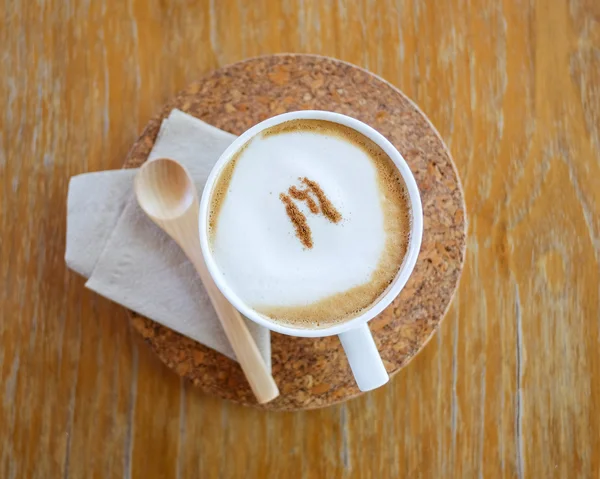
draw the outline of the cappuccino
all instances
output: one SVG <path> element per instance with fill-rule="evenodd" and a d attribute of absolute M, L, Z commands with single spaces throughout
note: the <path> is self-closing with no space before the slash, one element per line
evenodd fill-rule
<path fill-rule="evenodd" d="M 411 221 L 410 201 L 403 178 L 394 163 L 378 145 L 354 129 L 330 121 L 301 119 L 285 122 L 258 133 L 233 154 L 220 172 L 211 196 L 209 219 L 209 244 L 219 273 L 246 305 L 273 321 L 294 327 L 319 328 L 348 320 L 361 314 L 375 304 L 395 278 L 402 265 L 410 239 Z"/>

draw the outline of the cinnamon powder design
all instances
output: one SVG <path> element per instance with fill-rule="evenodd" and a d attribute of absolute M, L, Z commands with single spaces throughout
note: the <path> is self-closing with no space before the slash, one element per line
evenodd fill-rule
<path fill-rule="evenodd" d="M 290 196 L 295 199 L 302 201 L 306 201 L 308 206 L 310 210 L 313 214 L 319 214 L 319 209 L 316 203 L 313 199 L 309 194 L 309 190 L 307 189 L 300 190 L 294 186 L 291 186 L 288 191 Z"/>
<path fill-rule="evenodd" d="M 341 214 L 337 210 L 326 196 L 319 184 L 305 177 L 300 180 L 305 184 L 306 184 L 317 198 L 319 202 L 321 209 L 323 213 L 330 221 L 334 223 L 338 223 L 342 218 Z"/>
<path fill-rule="evenodd" d="M 279 197 L 284 204 L 286 209 L 286 213 L 292 222 L 296 231 L 296 235 L 305 247 L 310 249 L 313 245 L 312 234 L 307 222 L 306 217 L 294 203 L 288 195 L 281 193 Z"/>
<path fill-rule="evenodd" d="M 304 246 L 309 249 L 313 247 L 312 234 L 305 215 L 296 205 L 291 198 L 301 201 L 305 201 L 311 213 L 318 214 L 320 205 L 321 211 L 326 218 L 333 223 L 337 223 L 342 219 L 341 215 L 326 196 L 319 184 L 305 177 L 299 179 L 308 187 L 305 189 L 300 189 L 295 186 L 291 186 L 288 190 L 288 194 L 281 193 L 279 197 L 285 206 L 286 212 L 296 231 L 296 235 Z M 311 195 L 311 192 L 317 198 L 319 207 Z"/>

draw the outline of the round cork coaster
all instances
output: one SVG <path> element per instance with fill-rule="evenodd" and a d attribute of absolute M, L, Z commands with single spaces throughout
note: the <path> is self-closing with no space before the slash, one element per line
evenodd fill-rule
<path fill-rule="evenodd" d="M 319 56 L 286 54 L 256 58 L 221 68 L 185 89 L 169 102 L 157 116 L 151 120 L 131 150 L 125 163 L 126 168 L 138 167 L 146 160 L 156 138 L 161 122 L 174 107 L 237 136 L 262 120 L 281 113 L 305 109 L 329 110 L 354 117 L 374 127 L 394 144 L 408 163 L 415 176 L 421 193 L 424 211 L 424 230 L 422 248 L 413 274 L 398 298 L 380 315 L 369 323 L 388 373 L 392 375 L 409 362 L 424 346 L 440 324 L 458 283 L 464 260 L 466 236 L 465 204 L 459 178 L 449 152 L 439 135 L 423 113 L 396 88 L 380 78 L 358 67 L 336 60 Z M 275 410 L 291 410 L 323 407 L 360 395 L 337 337 L 299 338 L 272 333 L 272 372 L 282 395 L 262 408 Z M 213 350 L 137 314 L 131 313 L 133 327 L 140 333 L 163 362 L 205 392 L 246 405 L 256 405 L 253 395 L 238 364 Z"/>

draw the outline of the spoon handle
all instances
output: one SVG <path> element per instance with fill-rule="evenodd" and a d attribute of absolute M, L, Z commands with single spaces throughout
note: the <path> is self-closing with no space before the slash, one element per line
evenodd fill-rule
<path fill-rule="evenodd" d="M 184 247 L 185 252 L 195 267 L 200 277 L 219 318 L 238 361 L 259 403 L 265 403 L 271 401 L 279 395 L 279 390 L 250 332 L 245 321 L 240 314 L 223 295 L 214 282 L 206 267 L 199 244 L 194 247 Z"/>
<path fill-rule="evenodd" d="M 178 243 L 195 267 L 205 287 L 238 361 L 259 403 L 265 403 L 280 395 L 277 386 L 242 316 L 227 300 L 216 286 L 205 264 L 200 245 L 198 220 L 199 210 L 198 198 L 192 178 L 184 167 L 174 160 L 164 158 L 146 162 L 135 177 L 135 192 L 139 205 L 149 217 Z"/>

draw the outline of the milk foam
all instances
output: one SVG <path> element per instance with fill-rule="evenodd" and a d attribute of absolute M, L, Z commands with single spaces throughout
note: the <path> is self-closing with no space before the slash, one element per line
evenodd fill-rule
<path fill-rule="evenodd" d="M 317 120 L 289 121 L 295 128 L 267 130 L 250 140 L 225 168 L 218 181 L 213 195 L 210 240 L 213 256 L 224 279 L 242 300 L 253 309 L 282 322 L 313 327 L 347 319 L 371 305 L 395 277 L 406 251 L 410 226 L 408 201 L 400 175 L 389 158 L 368 139 L 345 127 Z M 303 187 L 302 178 L 307 178 L 317 183 L 342 218 L 337 224 L 309 210 L 306 202 L 294 200 L 295 205 L 304 214 L 312 235 L 312 247 L 308 248 L 300 240 L 280 198 L 292 186 Z"/>

